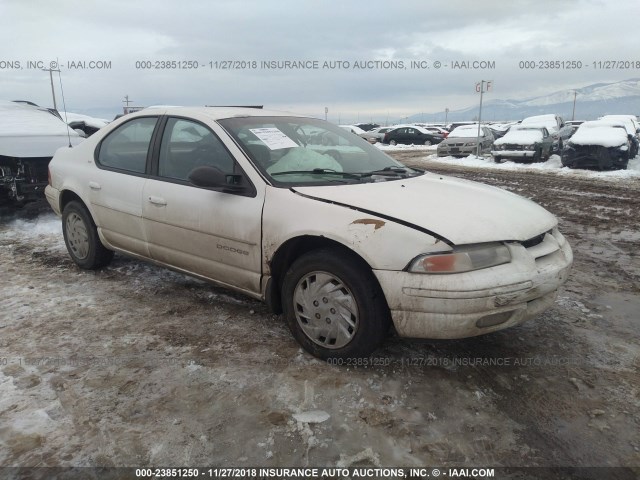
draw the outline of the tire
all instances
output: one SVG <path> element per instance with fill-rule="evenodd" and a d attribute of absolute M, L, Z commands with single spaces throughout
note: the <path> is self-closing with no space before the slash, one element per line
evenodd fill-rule
<path fill-rule="evenodd" d="M 502 163 L 502 157 L 498 156 L 494 156 L 494 162 L 497 163 Z"/>
<path fill-rule="evenodd" d="M 392 139 L 392 140 L 389 141 L 389 144 L 393 146 L 397 145 L 397 141 Z"/>
<path fill-rule="evenodd" d="M 390 313 L 383 293 L 370 269 L 352 257 L 337 249 L 323 249 L 308 253 L 295 260 L 284 277 L 281 290 L 284 317 L 293 336 L 304 349 L 314 356 L 324 360 L 335 358 L 357 358 L 366 356 L 378 348 L 389 331 L 390 323 Z"/>
<path fill-rule="evenodd" d="M 431 146 L 432 144 L 433 143 L 429 140 L 425 140 L 424 145 L 427 146 Z"/>
<path fill-rule="evenodd" d="M 62 223 L 64 240 L 69 254 L 73 260 L 80 268 L 90 270 L 98 269 L 109 264 L 113 257 L 113 252 L 105 248 L 100 241 L 96 226 L 90 214 L 86 208 L 81 202 L 75 201 L 71 201 L 64 208 L 62 216 Z"/>

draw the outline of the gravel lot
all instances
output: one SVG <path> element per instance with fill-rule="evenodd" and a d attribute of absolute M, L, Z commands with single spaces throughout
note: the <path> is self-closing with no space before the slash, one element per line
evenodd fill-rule
<path fill-rule="evenodd" d="M 640 180 L 558 175 L 555 171 L 498 171 L 431 162 L 422 150 L 392 154 L 404 162 L 441 173 L 482 181 L 534 199 L 560 218 L 560 227 L 574 249 L 575 267 L 555 306 L 539 318 L 512 329 L 482 337 L 452 341 L 424 341 L 390 338 L 375 355 L 375 365 L 330 366 L 301 352 L 280 317 L 269 314 L 264 305 L 231 292 L 117 254 L 111 266 L 99 272 L 79 271 L 66 254 L 59 221 L 45 205 L 32 205 L 17 212 L 2 212 L 0 227 L 0 466 L 408 466 L 640 466 L 640 260 L 639 256 Z"/>

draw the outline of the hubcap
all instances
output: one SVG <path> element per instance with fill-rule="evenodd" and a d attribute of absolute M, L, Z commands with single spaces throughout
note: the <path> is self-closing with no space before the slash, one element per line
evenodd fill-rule
<path fill-rule="evenodd" d="M 87 257 L 89 250 L 89 239 L 86 226 L 82 218 L 77 213 L 72 213 L 67 217 L 66 224 L 66 229 L 68 244 L 75 257 L 82 260 Z"/>
<path fill-rule="evenodd" d="M 353 294 L 339 278 L 327 272 L 316 271 L 308 274 L 300 279 L 294 291 L 293 304 L 297 321 L 305 335 L 315 343 L 325 348 L 334 349 L 342 348 L 352 340 L 358 328 L 358 308 Z"/>

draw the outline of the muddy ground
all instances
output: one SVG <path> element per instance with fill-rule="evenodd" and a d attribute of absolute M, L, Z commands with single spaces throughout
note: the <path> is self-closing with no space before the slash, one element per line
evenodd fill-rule
<path fill-rule="evenodd" d="M 301 352 L 282 321 L 257 302 L 196 280 L 118 255 L 110 267 L 96 273 L 78 270 L 64 248 L 59 220 L 42 204 L 2 214 L 0 226 L 0 466 L 364 466 L 640 466 L 640 232 L 640 180 L 603 181 L 592 178 L 566 178 L 550 172 L 501 172 L 429 163 L 422 152 L 405 152 L 395 155 L 407 163 L 496 185 L 536 200 L 559 217 L 561 230 L 574 247 L 575 266 L 554 307 L 537 319 L 511 329 L 482 337 L 453 341 L 421 341 L 392 338 L 374 355 L 376 366 L 330 366 Z"/>

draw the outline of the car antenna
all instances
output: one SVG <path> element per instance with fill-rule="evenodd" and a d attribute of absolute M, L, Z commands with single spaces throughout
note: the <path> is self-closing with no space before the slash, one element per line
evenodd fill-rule
<path fill-rule="evenodd" d="M 70 127 L 67 120 L 67 112 L 64 94 L 61 77 L 61 73 L 58 69 L 59 78 L 61 89 L 61 94 L 63 103 L 65 120 L 64 118 L 64 120 L 67 128 L 67 132 L 69 144 L 68 147 L 72 149 L 72 146 L 70 136 Z"/>

